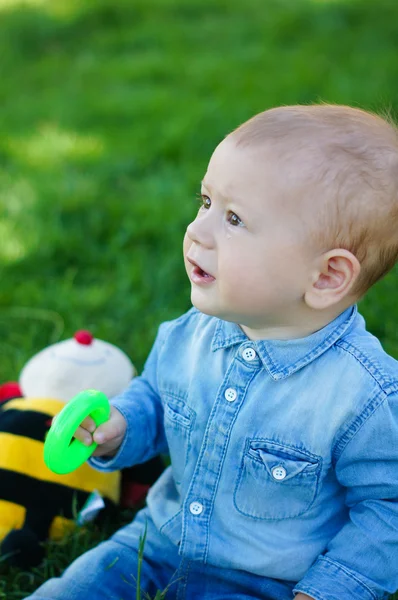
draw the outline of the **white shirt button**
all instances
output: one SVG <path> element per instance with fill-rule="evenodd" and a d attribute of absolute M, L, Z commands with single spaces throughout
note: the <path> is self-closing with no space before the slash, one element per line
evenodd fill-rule
<path fill-rule="evenodd" d="M 280 466 L 277 466 L 273 468 L 271 472 L 273 477 L 277 480 L 282 480 L 286 477 L 287 473 L 284 467 Z"/>
<path fill-rule="evenodd" d="M 237 393 L 235 389 L 233 388 L 228 388 L 225 392 L 224 394 L 225 398 L 228 402 L 233 402 L 237 397 Z"/>
<path fill-rule="evenodd" d="M 200 515 L 202 512 L 204 508 L 202 504 L 198 502 L 195 501 L 191 503 L 189 507 L 190 512 L 194 515 Z"/>
<path fill-rule="evenodd" d="M 255 359 L 256 357 L 256 353 L 254 349 L 249 347 L 247 348 L 245 348 L 242 352 L 243 359 L 249 362 Z"/>

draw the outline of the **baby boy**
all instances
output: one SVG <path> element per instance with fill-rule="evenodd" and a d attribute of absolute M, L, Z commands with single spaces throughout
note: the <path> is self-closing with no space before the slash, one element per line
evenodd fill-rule
<path fill-rule="evenodd" d="M 166 599 L 303 600 L 379 600 L 398 589 L 398 362 L 386 354 L 357 311 L 357 301 L 393 267 L 398 257 L 398 133 L 394 126 L 378 116 L 345 106 L 285 106 L 260 113 L 227 136 L 215 149 L 202 182 L 199 213 L 184 235 L 184 260 L 190 282 L 193 308 L 176 320 L 162 324 L 144 370 L 122 395 L 113 399 L 111 420 L 98 428 L 87 418 L 75 435 L 83 441 L 100 443 L 91 464 L 106 471 L 145 462 L 159 453 L 170 453 L 171 465 L 151 489 L 146 506 L 129 525 L 73 563 L 61 578 L 48 580 L 30 600 L 109 599 L 135 599 L 139 540 L 147 530 L 140 586 L 151 595 L 167 587 Z"/>

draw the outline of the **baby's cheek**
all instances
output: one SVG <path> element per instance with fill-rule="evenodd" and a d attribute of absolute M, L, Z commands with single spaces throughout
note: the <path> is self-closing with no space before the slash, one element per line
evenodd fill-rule
<path fill-rule="evenodd" d="M 230 302 L 240 304 L 250 295 L 253 287 L 253 279 L 251 278 L 247 268 L 241 267 L 237 263 L 224 269 L 220 266 L 218 273 L 217 284 L 221 293 L 224 297 L 229 299 Z"/>
<path fill-rule="evenodd" d="M 189 234 L 185 233 L 183 241 L 183 250 L 184 256 L 185 256 L 189 249 L 192 243 L 192 242 L 188 236 L 188 235 Z"/>

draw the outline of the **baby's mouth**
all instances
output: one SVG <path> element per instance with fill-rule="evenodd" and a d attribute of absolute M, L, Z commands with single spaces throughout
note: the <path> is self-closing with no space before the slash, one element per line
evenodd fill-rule
<path fill-rule="evenodd" d="M 207 278 L 213 277 L 204 271 L 199 267 L 195 267 L 195 269 L 194 270 L 199 274 L 197 275 Z"/>
<path fill-rule="evenodd" d="M 198 266 L 194 266 L 194 267 L 191 273 L 190 277 L 193 282 L 197 284 L 210 283 L 216 280 L 215 279 L 212 275 L 211 275 L 204 271 Z"/>
<path fill-rule="evenodd" d="M 190 275 L 191 280 L 195 283 L 210 283 L 215 280 L 215 277 L 205 271 L 197 264 L 191 259 L 187 259 L 190 264 L 192 264 L 193 268 Z"/>

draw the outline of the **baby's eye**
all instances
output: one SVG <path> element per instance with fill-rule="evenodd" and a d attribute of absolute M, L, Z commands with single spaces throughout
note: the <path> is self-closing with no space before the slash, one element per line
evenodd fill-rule
<path fill-rule="evenodd" d="M 228 212 L 227 221 L 233 226 L 244 226 L 244 224 L 242 220 L 236 215 L 236 213 L 235 213 L 231 211 Z"/>
<path fill-rule="evenodd" d="M 200 205 L 200 209 L 203 209 L 208 210 L 211 206 L 211 201 L 209 197 L 205 195 L 201 194 L 197 194 Z"/>

